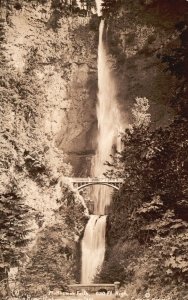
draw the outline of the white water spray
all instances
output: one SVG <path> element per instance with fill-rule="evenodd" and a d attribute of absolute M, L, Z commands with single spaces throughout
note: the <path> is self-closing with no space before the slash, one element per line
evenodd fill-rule
<path fill-rule="evenodd" d="M 96 155 L 93 159 L 91 172 L 93 177 L 103 177 L 103 174 L 106 170 L 104 163 L 110 159 L 110 156 L 113 152 L 113 148 L 117 148 L 119 143 L 118 138 L 121 126 L 120 115 L 116 99 L 117 99 L 117 94 L 116 87 L 111 68 L 110 67 L 108 54 L 103 37 L 105 30 L 105 25 L 104 20 L 101 20 L 99 30 L 98 62 L 98 95 L 97 114 L 98 124 L 97 147 Z M 82 282 L 87 284 L 93 282 L 95 275 L 102 265 L 105 254 L 105 243 L 106 221 L 106 209 L 110 203 L 111 199 L 110 188 L 105 186 L 95 185 L 92 190 L 92 197 L 94 201 L 94 211 L 95 215 L 91 215 L 85 230 L 82 242 Z M 100 17 L 101 13 L 101 0 L 96 1 L 98 14 Z"/>

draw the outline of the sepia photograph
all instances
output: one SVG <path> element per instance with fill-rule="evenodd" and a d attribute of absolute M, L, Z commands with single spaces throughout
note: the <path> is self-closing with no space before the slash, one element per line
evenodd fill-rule
<path fill-rule="evenodd" d="M 188 300 L 188 0 L 0 0 L 0 300 Z"/>

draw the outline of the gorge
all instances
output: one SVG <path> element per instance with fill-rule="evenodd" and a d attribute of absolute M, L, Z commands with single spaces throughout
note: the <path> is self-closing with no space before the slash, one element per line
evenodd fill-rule
<path fill-rule="evenodd" d="M 21 296 L 42 297 L 51 293 L 66 291 L 69 283 L 112 282 L 117 279 L 133 300 L 147 296 L 163 299 L 187 300 L 187 155 L 187 102 L 187 1 L 147 0 L 106 1 L 105 18 L 101 18 L 99 6 L 96 13 L 95 1 L 82 1 L 82 6 L 77 6 L 74 1 L 52 0 L 2 0 L 1 5 L 0 34 L 1 62 L 0 87 L 1 91 L 0 124 L 1 128 L 0 147 L 0 211 L 1 215 L 0 274 L 0 297 L 4 300 L 17 290 Z M 104 178 L 109 166 L 113 178 L 124 178 L 119 190 L 97 184 L 79 193 L 66 178 Z M 120 154 L 122 168 L 116 170 L 117 150 Z M 95 203 L 89 214 L 84 202 Z"/>

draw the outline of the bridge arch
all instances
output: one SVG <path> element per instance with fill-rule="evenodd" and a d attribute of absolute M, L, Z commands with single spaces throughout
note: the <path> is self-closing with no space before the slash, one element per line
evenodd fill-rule
<path fill-rule="evenodd" d="M 99 183 L 98 182 L 94 182 L 92 183 L 86 183 L 82 185 L 78 186 L 77 190 L 78 188 L 78 192 L 79 191 L 89 186 L 96 185 L 104 185 L 110 187 L 114 189 L 119 190 L 119 187 L 115 185 L 103 182 Z"/>
<path fill-rule="evenodd" d="M 84 178 L 80 178 L 76 177 L 78 178 L 69 178 L 75 188 L 79 191 L 89 186 L 96 185 L 104 185 L 112 188 L 116 190 L 119 190 L 120 187 L 123 182 L 123 179 L 121 178 L 113 179 L 102 177 L 104 178 L 96 178 L 98 177 L 90 178 L 92 177 Z"/>

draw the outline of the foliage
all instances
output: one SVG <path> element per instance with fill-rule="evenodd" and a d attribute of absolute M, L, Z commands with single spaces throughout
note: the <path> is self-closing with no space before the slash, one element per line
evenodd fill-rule
<path fill-rule="evenodd" d="M 25 246 L 28 241 L 27 235 L 29 231 L 28 223 L 28 218 L 31 217 L 31 210 L 28 206 L 24 205 L 23 201 L 20 196 L 16 195 L 15 191 L 12 191 L 12 193 L 1 195 L 0 203 L 1 205 L 1 212 L 0 210 L 1 218 L 0 224 L 1 228 L 1 249 L 3 253 L 4 263 L 8 263 L 12 266 L 18 265 L 18 262 L 21 258 L 20 247 Z"/>
<path fill-rule="evenodd" d="M 132 110 L 133 122 L 135 127 L 139 128 L 141 127 L 146 128 L 148 127 L 150 123 L 150 119 L 151 117 L 150 113 L 148 113 L 149 106 L 149 102 L 147 98 L 141 98 L 137 97 L 136 99 L 136 103 L 135 103 L 133 108 Z"/>
<path fill-rule="evenodd" d="M 141 253 L 143 249 L 140 247 L 139 251 L 138 249 L 139 245 L 138 241 L 134 240 L 125 242 L 120 239 L 116 245 L 109 251 L 107 251 L 106 256 L 104 263 L 100 272 L 96 277 L 95 282 L 100 282 L 107 283 L 105 282 L 114 283 L 114 279 L 122 283 L 126 282 L 126 283 L 130 281 L 134 273 L 134 270 L 130 264 L 130 261 L 133 265 L 135 262 L 135 257 L 137 257 L 138 258 Z"/>
<path fill-rule="evenodd" d="M 118 192 L 114 194 L 110 210 L 108 236 L 109 251 L 117 255 L 106 257 L 103 270 L 100 275 L 104 281 L 110 279 L 109 275 L 112 269 L 115 278 L 121 278 L 121 282 L 135 282 L 138 278 L 142 269 L 142 281 L 144 286 L 146 282 L 152 285 L 157 284 L 163 286 L 163 282 L 170 284 L 171 281 L 178 282 L 182 287 L 187 281 L 187 241 L 188 219 L 185 213 L 188 202 L 187 186 L 188 174 L 187 156 L 188 144 L 187 119 L 178 116 L 169 126 L 163 128 L 151 129 L 150 120 L 150 116 L 147 111 L 149 107 L 147 99 L 138 98 L 132 111 L 133 115 L 133 123 L 130 127 L 126 129 L 122 138 L 123 150 L 114 156 L 112 166 L 116 168 L 106 174 L 110 176 L 120 176 L 124 179 L 124 183 Z M 137 240 L 139 244 L 132 248 L 134 258 L 128 259 L 121 263 L 120 254 L 122 248 L 121 243 L 127 245 L 132 240 Z M 138 247 L 148 247 L 148 251 L 145 249 L 141 255 L 137 254 Z M 142 259 L 151 262 L 142 267 Z M 134 272 L 128 273 L 129 268 Z M 124 266 L 124 270 L 119 267 Z"/>
<path fill-rule="evenodd" d="M 87 11 L 91 10 L 91 8 L 95 6 L 95 1 L 93 0 L 80 0 L 80 4 L 81 2 L 83 9 L 84 7 Z"/>
<path fill-rule="evenodd" d="M 78 270 L 75 262 L 77 261 L 77 242 L 81 233 L 83 230 L 87 219 L 84 213 L 84 208 L 77 194 L 71 190 L 69 186 L 63 184 L 61 185 L 62 191 L 62 195 L 59 208 L 55 212 L 55 217 L 52 223 L 42 229 L 38 236 L 35 247 L 28 255 L 30 258 L 28 262 L 20 270 L 19 274 L 20 280 L 20 284 L 19 288 L 21 296 L 26 295 L 37 297 L 42 296 L 56 289 L 62 291 L 67 290 L 67 284 L 70 284 L 74 279 Z"/>
<path fill-rule="evenodd" d="M 0 226 L 1 230 L 0 239 L 1 240 L 0 245 L 1 263 L 0 267 L 2 276 L 0 281 L 2 290 L 3 291 L 2 285 L 4 280 L 6 283 L 6 287 L 4 291 L 1 295 L 3 297 L 5 296 L 8 289 L 8 273 L 11 267 L 20 266 L 20 263 L 25 256 L 25 249 L 27 245 L 30 241 L 29 234 L 31 230 L 30 225 L 34 217 L 34 210 L 30 207 L 25 204 L 21 195 L 18 194 L 17 188 L 14 182 L 13 182 L 8 192 L 0 195 Z"/>
<path fill-rule="evenodd" d="M 8 278 L 8 271 L 16 266 L 20 267 L 27 258 L 27 251 L 36 236 L 37 231 L 43 224 L 51 222 L 54 211 L 59 205 L 57 202 L 61 195 L 61 191 L 59 187 L 60 176 L 70 174 L 71 170 L 70 166 L 64 162 L 64 157 L 61 150 L 58 150 L 54 144 L 52 133 L 45 130 L 45 120 L 50 108 L 47 97 L 41 87 L 41 83 L 36 78 L 35 72 L 38 58 L 35 49 L 33 47 L 27 57 L 25 68 L 21 71 L 13 67 L 11 63 L 7 63 L 4 51 L 1 51 L 1 65 L 0 88 L 1 93 L 0 122 L 1 131 L 0 144 L 0 220 L 1 231 L 0 256 L 1 287 L 0 298 L 4 299 L 9 291 Z M 2 38 L 2 48 L 6 43 L 6 39 L 4 38 L 5 24 L 0 24 L 0 31 Z"/>
<path fill-rule="evenodd" d="M 112 13 L 113 15 L 118 12 L 118 8 L 119 8 L 122 2 L 122 0 L 103 0 L 102 3 L 102 12 L 105 17 L 107 16 L 107 17 L 111 15 Z"/>
<path fill-rule="evenodd" d="M 188 24 L 185 22 L 181 21 L 176 24 L 176 31 L 178 31 L 179 32 L 180 44 L 179 48 L 171 49 L 170 53 L 166 54 L 158 54 L 158 56 L 161 60 L 167 67 L 164 70 L 164 72 L 169 72 L 179 80 L 179 82 L 174 92 L 174 94 L 171 101 L 173 105 L 174 106 L 178 109 L 179 113 L 184 116 L 187 117 L 188 106 L 187 102 L 188 90 L 188 38 Z"/>

